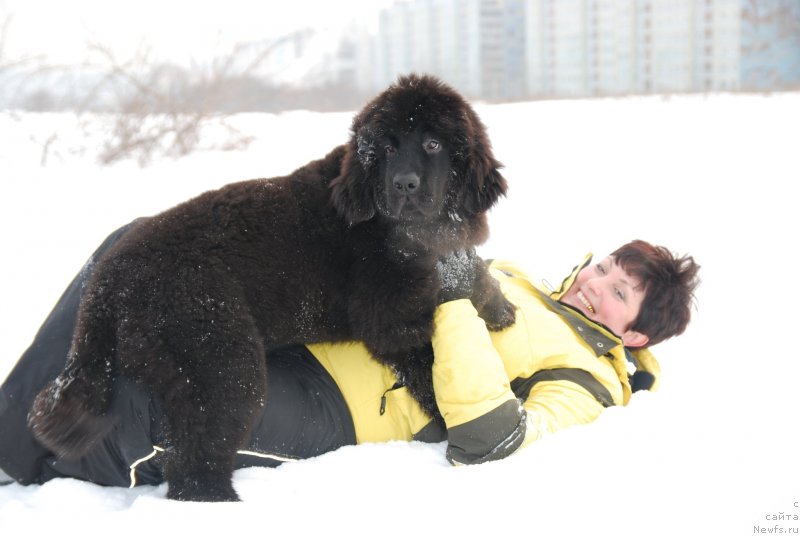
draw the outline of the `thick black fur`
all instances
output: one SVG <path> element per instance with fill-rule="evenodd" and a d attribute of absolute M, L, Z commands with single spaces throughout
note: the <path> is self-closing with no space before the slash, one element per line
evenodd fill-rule
<path fill-rule="evenodd" d="M 165 472 L 170 498 L 189 500 L 237 500 L 231 481 L 235 451 L 244 444 L 265 397 L 265 350 L 285 344 L 361 339 L 378 359 L 394 367 L 429 413 L 435 413 L 427 348 L 439 284 L 434 264 L 441 255 L 484 242 L 488 233 L 485 213 L 507 190 L 483 127 L 473 109 L 453 90 L 432 77 L 405 76 L 371 102 L 354 118 L 350 142 L 285 177 L 235 183 L 202 195 L 137 224 L 99 260 L 83 298 L 66 370 L 38 395 L 28 419 L 37 439 L 60 456 L 78 457 L 112 425 L 106 417 L 117 377 L 123 375 L 145 386 L 164 411 Z M 497 330 L 514 322 L 514 312 L 488 273 L 481 274 L 473 300 L 490 327 Z"/>

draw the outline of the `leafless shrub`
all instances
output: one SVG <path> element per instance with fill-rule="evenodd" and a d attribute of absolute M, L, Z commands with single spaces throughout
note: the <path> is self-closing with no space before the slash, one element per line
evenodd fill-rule
<path fill-rule="evenodd" d="M 96 85 L 88 94 L 81 108 L 86 110 L 96 106 L 96 101 L 104 102 L 114 113 L 106 115 L 103 129 L 103 139 L 97 159 L 104 166 L 125 159 L 134 158 L 142 167 L 161 157 L 178 158 L 199 150 L 242 150 L 254 140 L 230 124 L 229 115 L 221 111 L 226 100 L 231 99 L 240 78 L 251 76 L 272 50 L 271 45 L 255 52 L 250 45 L 237 45 L 231 52 L 215 58 L 206 65 L 195 64 L 188 68 L 150 61 L 150 50 L 143 46 L 130 60 L 120 62 L 108 47 L 94 43 L 89 50 L 100 58 L 99 68 L 104 74 Z"/>
<path fill-rule="evenodd" d="M 11 33 L 13 18 L 13 14 L 3 14 L 0 18 L 0 101 L 8 102 L 13 100 L 26 91 L 26 83 L 34 73 L 42 73 L 48 68 L 43 65 L 43 57 L 25 55 L 17 57 L 12 57 L 6 52 Z"/>
<path fill-rule="evenodd" d="M 133 158 L 141 167 L 161 158 L 179 158 L 199 150 L 244 150 L 254 139 L 234 126 L 233 114 L 241 112 L 272 112 L 300 108 L 322 111 L 351 110 L 366 98 L 346 82 L 297 88 L 273 85 L 261 74 L 262 66 L 275 49 L 298 37 L 295 33 L 268 41 L 240 44 L 206 62 L 195 62 L 188 66 L 154 61 L 152 51 L 144 44 L 129 58 L 121 60 L 108 46 L 91 43 L 89 50 L 91 60 L 82 65 L 79 82 L 72 82 L 76 87 L 60 102 L 46 92 L 30 92 L 23 103 L 35 110 L 75 111 L 78 123 L 67 136 L 56 133 L 37 141 L 42 149 L 41 163 L 69 155 L 85 156 L 88 147 L 102 166 Z M 75 139 L 75 134 L 81 134 L 81 144 L 69 146 L 66 140 Z M 68 83 L 51 83 L 45 87 L 65 87 Z M 70 70 L 64 79 L 75 80 L 75 73 Z"/>

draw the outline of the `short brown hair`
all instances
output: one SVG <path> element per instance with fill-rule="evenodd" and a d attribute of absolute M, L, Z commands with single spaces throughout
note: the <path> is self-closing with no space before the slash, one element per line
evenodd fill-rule
<path fill-rule="evenodd" d="M 700 282 L 698 275 L 700 266 L 688 255 L 678 257 L 664 247 L 656 246 L 641 240 L 634 240 L 622 246 L 611 254 L 617 264 L 631 276 L 639 280 L 645 293 L 640 313 L 629 328 L 649 336 L 648 347 L 684 332 L 690 320 L 695 289 Z"/>

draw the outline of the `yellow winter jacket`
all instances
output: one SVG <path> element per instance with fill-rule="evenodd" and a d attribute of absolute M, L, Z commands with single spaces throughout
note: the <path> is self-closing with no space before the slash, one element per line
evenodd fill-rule
<path fill-rule="evenodd" d="M 604 407 L 627 404 L 631 395 L 629 366 L 645 372 L 653 381 L 651 389 L 657 387 L 659 364 L 649 351 L 627 352 L 616 334 L 556 301 L 573 283 L 576 274 L 592 260 L 589 255 L 557 289 L 547 292 L 512 263 L 496 261 L 491 264 L 491 274 L 497 278 L 506 297 L 517 306 L 516 324 L 500 332 L 489 332 L 469 300 L 458 300 L 441 304 L 435 312 L 433 381 L 438 406 L 448 430 L 435 430 L 435 423 L 420 408 L 403 387 L 399 387 L 391 370 L 373 360 L 361 343 L 309 345 L 309 349 L 332 376 L 341 390 L 353 418 L 357 442 L 380 442 L 392 440 L 448 440 L 447 458 L 454 464 L 475 463 L 501 458 L 544 435 L 575 424 L 587 423 L 597 418 Z"/>

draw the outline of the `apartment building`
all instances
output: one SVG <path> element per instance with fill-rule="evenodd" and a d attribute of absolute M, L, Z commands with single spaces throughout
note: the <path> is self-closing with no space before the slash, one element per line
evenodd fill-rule
<path fill-rule="evenodd" d="M 492 100 L 545 97 L 587 97 L 632 94 L 722 91 L 800 85 L 800 1 L 787 0 L 411 0 L 399 2 L 382 11 L 378 33 L 374 38 L 374 76 L 359 78 L 372 80 L 376 91 L 392 82 L 398 74 L 413 71 L 435 73 L 470 97 Z"/>

